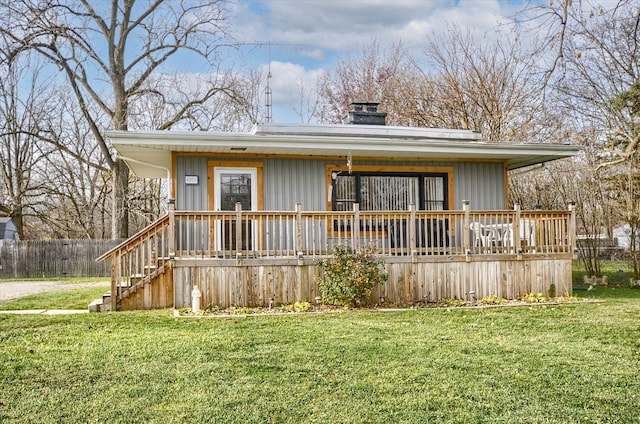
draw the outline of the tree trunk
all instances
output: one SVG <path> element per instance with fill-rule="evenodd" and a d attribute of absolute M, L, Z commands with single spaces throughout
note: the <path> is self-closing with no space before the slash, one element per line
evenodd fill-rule
<path fill-rule="evenodd" d="M 126 164 L 122 159 L 116 159 L 115 166 L 113 170 L 113 187 L 112 194 L 113 198 L 112 221 L 112 238 L 117 239 L 124 239 L 129 237 L 129 214 L 127 202 L 129 191 L 129 169 Z"/>

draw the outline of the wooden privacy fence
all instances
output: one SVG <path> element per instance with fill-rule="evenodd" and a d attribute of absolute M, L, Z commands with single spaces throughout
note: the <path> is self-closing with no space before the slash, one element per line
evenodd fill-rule
<path fill-rule="evenodd" d="M 36 240 L 4 241 L 0 250 L 0 278 L 43 278 L 66 277 L 109 277 L 111 273 L 111 264 L 106 262 L 98 263 L 94 259 L 119 244 L 123 240 L 110 240 L 64 239 L 62 240 Z"/>

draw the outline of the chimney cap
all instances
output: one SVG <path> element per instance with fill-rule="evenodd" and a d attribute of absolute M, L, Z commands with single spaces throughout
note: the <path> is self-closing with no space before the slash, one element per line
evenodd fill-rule
<path fill-rule="evenodd" d="M 344 120 L 345 123 L 352 124 L 379 125 L 385 125 L 386 117 L 386 112 L 379 112 L 377 109 L 379 102 L 363 101 L 352 101 L 350 105 L 352 109 Z"/>
<path fill-rule="evenodd" d="M 353 110 L 358 111 L 362 111 L 364 110 L 368 112 L 377 112 L 377 108 L 380 103 L 381 102 L 363 101 L 352 101 L 350 104 Z"/>

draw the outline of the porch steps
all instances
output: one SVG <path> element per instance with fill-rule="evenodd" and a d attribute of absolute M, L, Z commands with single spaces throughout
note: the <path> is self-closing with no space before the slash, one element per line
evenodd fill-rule
<path fill-rule="evenodd" d="M 154 265 L 146 266 L 144 267 L 145 271 L 150 271 L 150 273 L 144 274 L 135 274 L 130 277 L 130 285 L 123 282 L 119 283 L 117 287 L 117 293 L 118 303 L 123 299 L 135 293 L 138 289 L 142 288 L 147 284 L 151 283 L 161 274 L 170 267 L 170 263 L 168 262 L 158 268 Z M 101 299 L 95 299 L 88 306 L 89 312 L 106 312 L 111 311 L 111 302 L 112 292 L 108 291 L 103 295 Z"/>

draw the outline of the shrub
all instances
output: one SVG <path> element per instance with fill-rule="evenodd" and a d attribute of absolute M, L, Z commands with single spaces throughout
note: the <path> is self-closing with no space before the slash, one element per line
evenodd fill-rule
<path fill-rule="evenodd" d="M 279 306 L 279 309 L 286 312 L 308 312 L 312 310 L 313 306 L 308 302 L 302 302 L 298 301 L 293 304 L 284 304 Z"/>
<path fill-rule="evenodd" d="M 323 303 L 348 307 L 357 307 L 365 305 L 375 289 L 386 280 L 387 276 L 383 268 L 383 261 L 374 257 L 375 250 L 371 248 L 365 248 L 355 251 L 347 246 L 337 245 L 333 248 L 332 257 L 319 260 L 318 263 L 322 272 L 317 280 L 321 293 Z"/>
<path fill-rule="evenodd" d="M 488 296 L 481 299 L 480 302 L 481 304 L 492 305 L 507 303 L 507 302 L 508 301 L 500 296 L 494 295 L 492 296 Z"/>
<path fill-rule="evenodd" d="M 547 302 L 549 299 L 542 293 L 533 293 L 533 292 L 523 296 L 521 300 L 527 303 L 540 303 Z"/>
<path fill-rule="evenodd" d="M 460 307 L 468 305 L 466 304 L 468 303 L 463 300 L 455 298 L 442 298 L 437 302 L 437 306 L 442 307 Z"/>
<path fill-rule="evenodd" d="M 230 313 L 233 314 L 238 314 L 242 315 L 255 314 L 259 312 L 260 312 L 259 308 L 248 307 L 242 306 L 241 307 L 235 306 L 236 307 L 232 307 Z"/>

